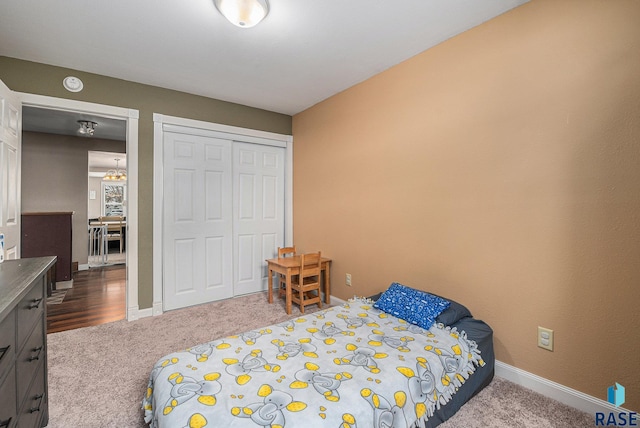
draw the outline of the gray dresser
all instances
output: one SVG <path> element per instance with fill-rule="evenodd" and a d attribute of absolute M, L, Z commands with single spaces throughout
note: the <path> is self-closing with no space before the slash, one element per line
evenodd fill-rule
<path fill-rule="evenodd" d="M 0 264 L 0 428 L 19 428 L 43 427 L 48 424 L 47 359 L 46 336 L 46 274 L 56 262 L 56 257 L 40 257 L 14 260 L 6 260 Z"/>

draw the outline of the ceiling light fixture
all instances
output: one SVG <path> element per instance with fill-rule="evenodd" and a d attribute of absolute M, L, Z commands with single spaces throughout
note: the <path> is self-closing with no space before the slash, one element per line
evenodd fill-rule
<path fill-rule="evenodd" d="M 103 178 L 104 181 L 126 181 L 127 179 L 126 172 L 119 169 L 118 164 L 120 159 L 117 158 L 113 160 L 117 161 L 116 162 L 116 170 L 112 169 L 107 171 L 107 172 Z"/>
<path fill-rule="evenodd" d="M 98 125 L 96 122 L 83 120 L 78 120 L 80 121 L 76 121 L 80 124 L 80 127 L 77 132 L 81 135 L 88 136 L 93 136 L 95 131 L 95 127 Z"/>
<path fill-rule="evenodd" d="M 265 18 L 269 11 L 269 6 L 267 0 L 214 0 L 214 4 L 223 16 L 233 24 L 242 28 L 249 28 L 256 25 Z"/>

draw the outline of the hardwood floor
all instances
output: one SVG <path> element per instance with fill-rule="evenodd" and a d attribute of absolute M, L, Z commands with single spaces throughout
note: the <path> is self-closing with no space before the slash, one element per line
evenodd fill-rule
<path fill-rule="evenodd" d="M 68 289 L 62 304 L 47 304 L 47 332 L 51 333 L 102 324 L 123 319 L 125 318 L 126 294 L 126 265 L 119 265 L 96 268 L 78 272 L 74 274 L 73 288 Z"/>

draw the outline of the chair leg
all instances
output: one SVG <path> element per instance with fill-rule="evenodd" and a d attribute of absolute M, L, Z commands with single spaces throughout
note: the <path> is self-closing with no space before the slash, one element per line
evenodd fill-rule
<path fill-rule="evenodd" d="M 279 292 L 278 290 L 279 296 L 280 297 L 286 297 L 286 280 L 283 276 L 279 274 L 278 276 L 279 288 Z"/>

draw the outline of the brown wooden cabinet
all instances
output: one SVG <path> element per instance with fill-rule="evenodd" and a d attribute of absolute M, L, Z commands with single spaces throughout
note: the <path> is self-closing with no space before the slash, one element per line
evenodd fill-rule
<path fill-rule="evenodd" d="M 22 229 L 21 258 L 49 256 L 57 256 L 55 281 L 68 281 L 72 279 L 72 212 L 42 212 L 38 213 L 22 213 Z"/>
<path fill-rule="evenodd" d="M 48 423 L 47 347 L 46 342 L 46 300 L 45 293 L 47 272 L 55 264 L 55 256 L 4 261 L 0 265 L 0 427 L 12 428 L 16 427 L 25 428 L 45 427 Z"/>

